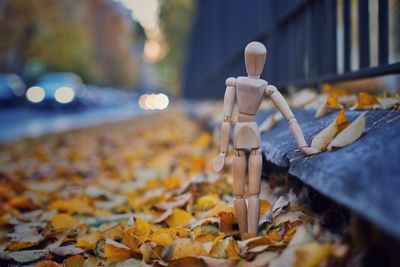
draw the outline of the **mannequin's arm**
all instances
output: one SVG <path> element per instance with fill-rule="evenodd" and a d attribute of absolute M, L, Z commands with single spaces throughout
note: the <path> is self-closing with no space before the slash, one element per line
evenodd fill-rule
<path fill-rule="evenodd" d="M 228 152 L 230 136 L 231 126 L 231 118 L 236 97 L 236 79 L 231 77 L 226 80 L 226 89 L 224 97 L 224 111 L 223 120 L 221 126 L 221 134 L 220 153 L 214 162 L 214 170 L 219 171 L 223 169 L 225 158 Z"/>
<path fill-rule="evenodd" d="M 294 115 L 286 101 L 282 95 L 275 86 L 268 85 L 266 89 L 266 94 L 270 96 L 272 101 L 276 107 L 282 114 L 287 121 L 291 130 L 293 136 L 296 142 L 298 147 L 304 154 L 309 155 L 314 154 L 320 152 L 315 149 L 309 148 L 305 139 L 302 131 Z"/>

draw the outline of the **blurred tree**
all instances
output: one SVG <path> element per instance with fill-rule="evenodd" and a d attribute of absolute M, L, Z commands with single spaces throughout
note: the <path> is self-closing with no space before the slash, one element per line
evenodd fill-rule
<path fill-rule="evenodd" d="M 0 4 L 0 71 L 23 73 L 25 66 L 31 62 L 44 62 L 47 71 L 72 71 L 83 77 L 86 81 L 98 84 L 130 88 L 136 83 L 138 57 L 133 52 L 133 39 L 134 23 L 129 12 L 118 2 L 107 0 L 18 0 L 3 0 Z"/>
<path fill-rule="evenodd" d="M 168 1 L 162 0 L 160 8 L 160 26 L 163 32 L 167 46 L 168 51 L 165 57 L 158 62 L 158 67 L 160 71 L 161 79 L 171 88 L 174 95 L 178 95 L 180 92 L 184 58 L 185 60 L 187 42 L 192 23 L 193 11 L 193 0 L 180 0 Z"/>

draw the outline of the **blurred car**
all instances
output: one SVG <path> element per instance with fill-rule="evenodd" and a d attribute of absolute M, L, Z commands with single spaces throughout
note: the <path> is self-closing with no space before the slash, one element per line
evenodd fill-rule
<path fill-rule="evenodd" d="M 15 74 L 9 73 L 7 74 L 0 74 L 0 105 L 4 105 L 13 104 L 20 102 L 23 98 L 26 89 L 25 84 L 19 76 Z"/>
<path fill-rule="evenodd" d="M 49 107 L 55 108 L 60 107 L 77 107 L 81 106 L 80 95 L 85 91 L 85 86 L 79 76 L 73 73 L 65 72 L 56 72 L 54 73 L 49 73 L 42 75 L 35 86 L 29 88 L 26 92 L 26 97 L 34 106 Z"/>

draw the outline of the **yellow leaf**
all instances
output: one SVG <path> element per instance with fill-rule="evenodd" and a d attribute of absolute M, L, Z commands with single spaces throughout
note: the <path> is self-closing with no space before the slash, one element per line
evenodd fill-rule
<path fill-rule="evenodd" d="M 64 266 L 67 267 L 79 267 L 84 266 L 85 258 L 81 255 L 76 255 L 74 256 L 68 257 L 64 262 Z"/>
<path fill-rule="evenodd" d="M 88 250 L 90 249 L 94 249 L 95 245 L 98 240 L 102 238 L 101 234 L 98 232 L 94 232 L 96 233 L 87 234 L 77 238 L 77 242 L 76 242 L 75 246 L 78 247 Z"/>
<path fill-rule="evenodd" d="M 165 221 L 169 227 L 182 227 L 187 225 L 193 218 L 191 214 L 181 209 L 175 208 L 172 213 Z"/>
<path fill-rule="evenodd" d="M 73 217 L 68 214 L 65 214 L 61 213 L 54 216 L 51 221 L 51 224 L 55 229 L 59 229 L 74 228 L 80 225 L 79 224 Z"/>
<path fill-rule="evenodd" d="M 104 256 L 110 261 L 114 261 L 119 262 L 123 261 L 132 257 L 132 253 L 130 248 L 120 243 L 114 241 L 110 239 L 106 239 L 105 245 L 104 248 Z"/>
<path fill-rule="evenodd" d="M 327 105 L 329 108 L 336 109 L 341 109 L 344 107 L 339 103 L 338 99 L 338 96 L 335 94 L 332 94 L 328 95 L 327 101 Z"/>
<path fill-rule="evenodd" d="M 358 139 L 363 133 L 365 129 L 366 121 L 365 116 L 365 112 L 364 112 L 354 121 L 346 128 L 336 136 L 328 146 L 327 148 L 330 152 L 334 147 L 343 147 L 348 145 L 352 143 Z"/>
<path fill-rule="evenodd" d="M 155 233 L 157 234 L 153 234 L 149 239 L 151 241 L 163 247 L 167 246 L 174 241 L 175 241 L 176 238 L 177 237 L 172 234 L 168 233 Z"/>
<path fill-rule="evenodd" d="M 189 229 L 183 228 L 179 228 L 180 227 L 176 228 L 166 228 L 158 229 L 158 230 L 154 232 L 154 235 L 165 233 L 175 235 L 179 237 L 187 237 L 189 233 Z"/>
<path fill-rule="evenodd" d="M 137 249 L 143 243 L 147 240 L 150 234 L 151 228 L 150 224 L 146 221 L 142 219 L 139 217 L 134 217 L 134 225 L 126 230 L 124 231 L 123 236 L 122 242 L 126 245 L 133 250 Z"/>
<path fill-rule="evenodd" d="M 196 203 L 198 206 L 200 210 L 207 210 L 212 208 L 216 206 L 216 205 L 220 200 L 218 195 L 216 194 L 208 194 L 198 198 L 198 199 Z"/>
<path fill-rule="evenodd" d="M 376 98 L 376 97 L 373 96 L 365 92 L 359 92 L 358 97 L 358 102 L 355 107 L 355 109 L 365 109 L 372 108 L 373 105 L 378 104 L 379 104 Z"/>
<path fill-rule="evenodd" d="M 202 242 L 202 243 L 209 242 L 215 239 L 219 234 L 219 229 L 212 225 L 202 225 L 194 228 L 192 233 L 192 237 L 194 240 Z"/>
<path fill-rule="evenodd" d="M 213 248 L 211 250 L 210 254 L 212 257 L 221 258 L 225 258 L 234 259 L 232 260 L 240 259 L 240 251 L 239 247 L 237 243 L 232 237 L 228 237 L 217 242 Z"/>
<path fill-rule="evenodd" d="M 181 238 L 183 239 L 178 239 L 176 240 L 166 247 L 164 249 L 162 253 L 162 257 L 163 259 L 168 261 L 191 256 L 205 256 L 209 254 L 207 252 L 200 242 L 191 240 L 192 239 L 186 238 Z"/>
<path fill-rule="evenodd" d="M 50 203 L 48 208 L 51 209 L 57 209 L 60 211 L 65 212 L 71 214 L 77 213 L 78 214 L 85 214 L 90 215 L 93 213 L 93 209 L 88 199 L 86 198 L 80 198 L 76 197 L 71 199 L 65 200 L 56 200 Z"/>
<path fill-rule="evenodd" d="M 317 266 L 325 259 L 330 255 L 331 248 L 331 244 L 320 244 L 316 242 L 310 242 L 299 247 L 296 251 L 296 260 L 294 266 L 297 267 L 313 267 Z"/>

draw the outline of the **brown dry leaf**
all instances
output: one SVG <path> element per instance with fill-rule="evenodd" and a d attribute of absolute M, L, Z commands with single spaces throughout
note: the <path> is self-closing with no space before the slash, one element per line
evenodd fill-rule
<path fill-rule="evenodd" d="M 67 257 L 69 258 L 65 259 L 64 264 L 65 267 L 83 267 L 85 264 L 85 258 L 81 255 L 74 255 L 76 256 Z"/>
<path fill-rule="evenodd" d="M 52 261 L 41 261 L 37 263 L 33 266 L 36 267 L 62 267 L 63 265 L 57 263 Z"/>
<path fill-rule="evenodd" d="M 56 229 L 62 229 L 75 228 L 79 226 L 79 222 L 73 218 L 73 217 L 68 214 L 65 214 L 61 213 L 54 216 L 51 221 L 51 225 Z"/>
<path fill-rule="evenodd" d="M 313 267 L 317 266 L 330 255 L 331 248 L 331 244 L 321 244 L 317 242 L 311 242 L 306 244 L 305 244 L 296 249 L 295 253 L 296 255 L 296 260 L 294 266 L 297 267 Z"/>
<path fill-rule="evenodd" d="M 172 213 L 165 221 L 169 227 L 182 227 L 188 225 L 193 218 L 191 214 L 181 209 L 176 208 L 174 209 L 173 209 Z"/>
<path fill-rule="evenodd" d="M 354 108 L 357 109 L 369 109 L 373 108 L 374 105 L 379 104 L 379 103 L 375 97 L 365 92 L 359 92 L 358 97 L 358 102 L 355 106 Z"/>
<path fill-rule="evenodd" d="M 133 218 L 134 222 L 134 225 L 126 230 L 124 231 L 123 236 L 122 242 L 126 245 L 133 250 L 137 249 L 143 243 L 147 240 L 149 236 L 151 231 L 151 227 L 149 223 L 145 220 L 144 220 L 139 217 L 135 217 Z"/>
<path fill-rule="evenodd" d="M 172 215 L 173 211 L 173 210 L 171 207 L 169 210 L 168 208 L 165 212 L 158 216 L 153 217 L 151 220 L 151 222 L 155 224 L 160 223 L 164 221 L 170 216 Z"/>
<path fill-rule="evenodd" d="M 220 229 L 221 231 L 229 233 L 232 232 L 232 227 L 236 220 L 235 215 L 233 212 L 221 212 L 219 213 L 220 219 Z"/>
<path fill-rule="evenodd" d="M 209 210 L 204 212 L 200 212 L 197 216 L 198 218 L 215 217 L 219 216 L 220 213 L 223 212 L 229 213 L 230 212 L 234 213 L 234 210 L 233 205 L 229 204 L 229 205 L 225 202 L 219 202 L 215 207 Z"/>
<path fill-rule="evenodd" d="M 268 266 L 268 265 L 272 260 L 278 256 L 278 253 L 276 252 L 267 251 L 259 254 L 258 254 L 252 262 L 247 262 L 242 266 L 245 267 L 261 267 Z"/>
<path fill-rule="evenodd" d="M 104 255 L 107 259 L 108 260 L 113 262 L 114 261 L 119 262 L 123 261 L 132 257 L 132 253 L 130 248 L 122 244 L 110 239 L 106 239 L 104 247 Z"/>
<path fill-rule="evenodd" d="M 192 232 L 192 236 L 193 240 L 199 241 L 203 243 L 213 241 L 220 233 L 219 229 L 216 227 L 212 225 L 202 225 L 194 228 Z"/>
<path fill-rule="evenodd" d="M 360 138 L 364 131 L 365 130 L 366 122 L 365 116 L 366 112 L 364 112 L 346 128 L 336 136 L 328 146 L 327 148 L 330 152 L 333 148 L 338 147 L 343 147 L 348 145 Z"/>
<path fill-rule="evenodd" d="M 167 261 L 174 260 L 181 258 L 192 256 L 207 256 L 208 254 L 204 247 L 203 247 L 201 242 L 190 240 L 192 239 L 186 238 L 182 238 L 176 240 L 165 248 L 164 249 L 162 253 L 162 258 Z"/>

